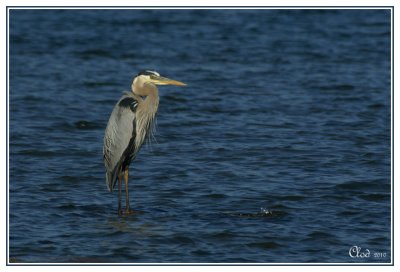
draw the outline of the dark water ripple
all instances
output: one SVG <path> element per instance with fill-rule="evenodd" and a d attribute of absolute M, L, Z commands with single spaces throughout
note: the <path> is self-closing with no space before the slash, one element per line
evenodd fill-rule
<path fill-rule="evenodd" d="M 10 155 L 9 159 L 10 233 L 9 250 L 10 262 L 88 263 L 131 262 L 247 262 L 270 263 L 295 262 L 391 262 L 390 221 L 391 190 L 390 107 L 390 12 L 386 10 L 17 10 L 10 10 Z M 130 193 L 135 215 L 118 217 L 116 213 L 116 194 L 107 193 L 102 158 L 102 141 L 109 114 L 124 89 L 129 89 L 133 75 L 147 67 L 189 84 L 187 88 L 161 87 L 156 142 L 142 149 L 131 168 Z M 383 258 L 358 259 L 349 257 L 349 248 L 354 245 L 387 255 Z"/>

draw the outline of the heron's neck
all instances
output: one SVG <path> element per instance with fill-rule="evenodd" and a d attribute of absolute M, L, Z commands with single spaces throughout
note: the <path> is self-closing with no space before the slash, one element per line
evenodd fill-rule
<path fill-rule="evenodd" d="M 159 102 L 159 98 L 158 91 L 155 85 L 146 87 L 146 90 L 142 89 L 138 92 L 135 91 L 135 88 L 133 88 L 133 92 L 138 95 L 146 97 L 139 104 L 136 114 L 137 114 L 137 119 L 136 130 L 137 136 L 135 140 L 135 145 L 138 150 L 147 136 L 153 132 L 153 126 L 156 115 L 158 108 Z"/>
<path fill-rule="evenodd" d="M 146 109 L 152 109 L 155 107 L 154 111 L 157 111 L 158 104 L 159 100 L 159 96 L 157 87 L 154 85 L 143 85 L 142 87 L 134 86 L 133 85 L 132 92 L 140 96 L 144 97 L 143 102 L 142 102 L 144 105 Z"/>
<path fill-rule="evenodd" d="M 158 90 L 155 86 L 155 88 L 149 88 L 146 96 L 143 102 L 144 106 L 146 107 L 143 107 L 147 109 L 150 111 L 149 113 L 153 114 L 154 116 L 157 111 L 159 103 L 159 97 Z"/>

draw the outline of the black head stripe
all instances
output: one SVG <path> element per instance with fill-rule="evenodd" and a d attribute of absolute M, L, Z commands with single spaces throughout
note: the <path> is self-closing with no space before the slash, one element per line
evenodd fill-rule
<path fill-rule="evenodd" d="M 139 72 L 137 76 L 144 75 L 145 75 L 149 76 L 154 75 L 158 76 L 158 73 L 153 71 L 147 70 L 143 70 Z"/>

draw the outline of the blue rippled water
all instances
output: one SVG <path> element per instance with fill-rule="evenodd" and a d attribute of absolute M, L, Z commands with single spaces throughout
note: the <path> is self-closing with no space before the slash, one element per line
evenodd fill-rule
<path fill-rule="evenodd" d="M 375 262 L 391 262 L 391 83 L 390 78 L 391 10 L 43 10 L 11 9 L 9 15 L 9 261 L 15 263 L 35 262 L 44 263 L 116 262 L 127 263 L 200 263 Z M 142 69 L 155 69 L 163 75 L 188 83 L 186 88 L 161 87 L 156 143 L 144 148 L 131 166 L 131 206 L 142 213 L 120 217 L 116 214 L 117 196 L 107 191 L 102 160 L 103 135 L 111 110 L 124 90 L 129 90 L 133 76 Z M 369 250 L 371 256 L 362 258 L 350 250 L 354 246 L 360 247 L 360 254 Z"/>

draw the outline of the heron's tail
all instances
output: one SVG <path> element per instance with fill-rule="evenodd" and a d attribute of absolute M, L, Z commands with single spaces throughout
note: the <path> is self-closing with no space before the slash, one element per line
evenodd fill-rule
<path fill-rule="evenodd" d="M 106 172 L 106 184 L 109 191 L 110 192 L 112 192 L 113 188 L 113 183 L 112 179 L 113 177 L 112 173 L 108 172 Z"/>
<path fill-rule="evenodd" d="M 122 165 L 118 164 L 117 165 L 112 172 L 106 171 L 106 184 L 109 191 L 112 192 L 117 182 L 117 179 L 120 174 L 121 170 L 121 166 Z"/>
<path fill-rule="evenodd" d="M 118 175 L 117 172 L 119 171 L 115 171 L 111 172 L 106 172 L 106 184 L 109 191 L 110 192 L 112 192 L 116 184 Z"/>

